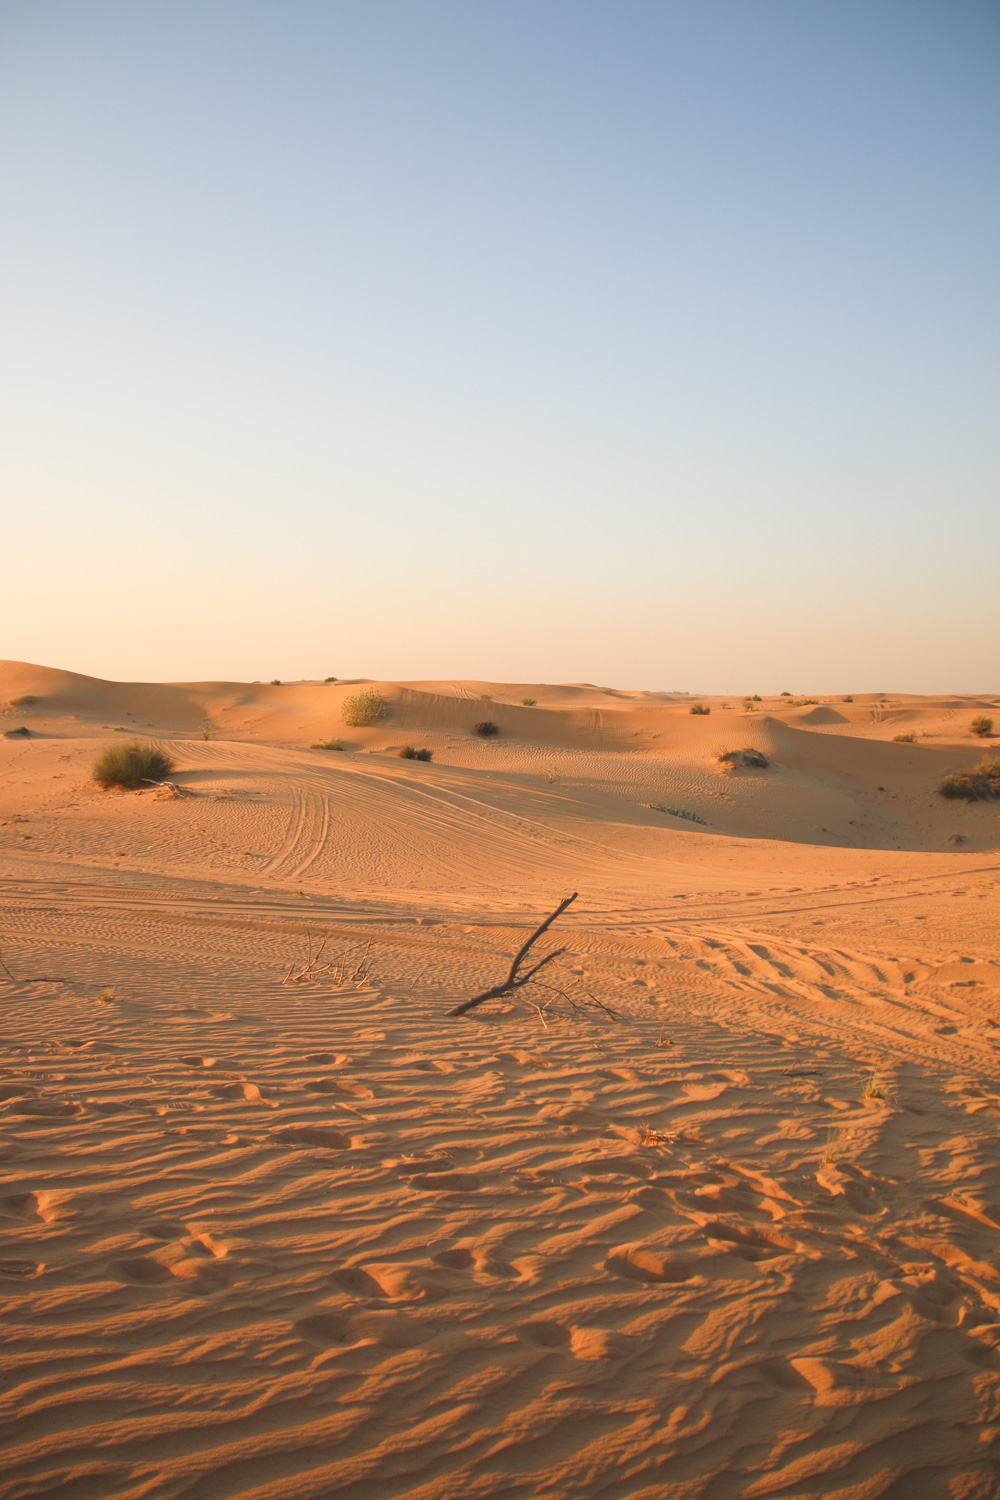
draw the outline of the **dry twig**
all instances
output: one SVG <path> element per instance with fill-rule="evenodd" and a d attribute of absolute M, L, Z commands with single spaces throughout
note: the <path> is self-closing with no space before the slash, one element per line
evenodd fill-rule
<path fill-rule="evenodd" d="M 460 1016 L 489 1000 L 511 992 L 529 983 L 543 967 L 566 951 L 563 947 L 548 954 L 522 975 L 518 972 L 521 964 L 534 943 L 577 897 L 579 893 L 574 893 L 569 897 L 563 900 L 553 913 L 542 922 L 525 942 L 514 957 L 507 976 L 503 982 L 460 1004 L 446 1014 L 450 1017 Z"/>
<path fill-rule="evenodd" d="M 297 968 L 294 961 L 281 981 L 282 985 L 315 983 L 320 981 L 320 976 L 330 975 L 325 982 L 335 988 L 342 988 L 347 981 L 358 986 L 369 979 L 373 962 L 370 938 L 366 943 L 347 948 L 329 958 L 325 964 L 321 962 L 329 941 L 329 934 L 323 938 L 315 952 L 313 950 L 313 938 L 311 933 L 308 937 L 308 949 L 306 961 Z M 360 955 L 355 962 L 354 955 Z"/>

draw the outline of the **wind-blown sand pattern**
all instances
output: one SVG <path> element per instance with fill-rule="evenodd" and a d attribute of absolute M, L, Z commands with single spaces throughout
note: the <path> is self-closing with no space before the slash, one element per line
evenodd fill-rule
<path fill-rule="evenodd" d="M 0 727 L 31 731 L 0 743 L 0 857 L 4 1024 L 0 1092 L 0 1291 L 4 1303 L 1 1494 L 12 1496 L 291 1500 L 481 1497 L 990 1500 L 1000 1491 L 999 807 L 942 802 L 936 782 L 982 755 L 967 726 L 996 699 L 840 698 L 809 704 L 710 699 L 711 715 L 692 717 L 682 696 L 523 684 L 377 684 L 391 703 L 384 723 L 361 731 L 340 723 L 350 684 L 132 686 L 7 662 L 0 667 Z M 536 990 L 448 1020 L 447 1009 L 500 978 L 529 930 L 571 890 L 581 896 L 538 946 L 568 948 L 548 971 L 567 996 L 612 1007 L 619 1019 Z M 100 792 L 88 778 L 94 755 L 121 730 L 168 745 L 184 795 Z M 311 983 L 280 983 L 324 937 L 346 964 Z M 763 750 L 767 770 L 720 768 L 724 748 Z M 434 749 L 430 765 L 397 758 L 406 741 Z M 495 742 L 468 732 L 483 717 L 501 725 Z M 308 748 L 336 735 L 345 753 Z"/>

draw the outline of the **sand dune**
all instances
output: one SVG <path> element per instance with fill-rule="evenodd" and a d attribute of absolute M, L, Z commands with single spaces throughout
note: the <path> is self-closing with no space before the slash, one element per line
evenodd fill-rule
<path fill-rule="evenodd" d="M 709 699 L 703 716 L 681 694 L 625 692 L 586 684 L 376 683 L 390 709 L 375 728 L 349 729 L 340 714 L 356 683 L 118 684 L 26 664 L 0 663 L 0 727 L 30 732 L 0 740 L 0 942 L 5 1020 L 0 1100 L 0 1286 L 5 1310 L 0 1495 L 453 1499 L 480 1496 L 986 1500 L 1000 1492 L 999 807 L 943 802 L 936 782 L 983 754 L 969 721 L 998 710 L 996 697 L 838 696 L 817 701 Z M 567 946 L 540 987 L 448 1020 L 450 1006 L 501 977 L 528 929 L 573 889 L 580 896 L 541 947 Z M 182 795 L 100 792 L 89 778 L 95 753 L 125 733 L 167 745 Z M 283 985 L 325 938 L 332 968 Z M 768 767 L 725 766 L 721 750 L 759 749 Z M 404 742 L 432 748 L 430 764 L 398 759 Z M 470 733 L 486 717 L 501 728 L 489 741 Z M 343 752 L 309 748 L 336 736 Z"/>

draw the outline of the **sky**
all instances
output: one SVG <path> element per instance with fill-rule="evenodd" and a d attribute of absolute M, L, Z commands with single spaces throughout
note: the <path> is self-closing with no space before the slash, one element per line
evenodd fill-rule
<path fill-rule="evenodd" d="M 117 0 L 0 0 L 0 656 L 131 681 L 345 677 L 573 681 L 702 692 L 1000 691 L 1000 5 L 992 0 Z"/>

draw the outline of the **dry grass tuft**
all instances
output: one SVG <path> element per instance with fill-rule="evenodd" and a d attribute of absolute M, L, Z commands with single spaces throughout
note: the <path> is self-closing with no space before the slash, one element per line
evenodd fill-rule
<path fill-rule="evenodd" d="M 425 748 L 416 748 L 410 745 L 404 745 L 397 753 L 399 758 L 428 762 L 432 759 L 432 750 Z"/>
<path fill-rule="evenodd" d="M 742 767 L 764 769 L 768 767 L 770 763 L 768 757 L 762 752 L 752 748 L 748 748 L 741 750 L 723 750 L 717 755 L 717 762 L 730 768 Z"/>
<path fill-rule="evenodd" d="M 709 706 L 699 702 L 692 704 L 689 708 L 689 714 L 696 715 L 702 716 L 710 714 L 711 710 Z"/>
<path fill-rule="evenodd" d="M 895 743 L 901 743 L 912 744 L 916 742 L 917 738 L 916 734 L 911 732 L 897 734 L 893 738 Z"/>
<path fill-rule="evenodd" d="M 374 689 L 367 688 L 347 698 L 343 705 L 341 717 L 344 723 L 353 727 L 366 727 L 379 723 L 388 713 L 388 705 L 384 697 Z"/>
<path fill-rule="evenodd" d="M 159 746 L 139 741 L 131 741 L 109 746 L 99 755 L 92 768 L 93 779 L 105 790 L 116 787 L 134 790 L 144 785 L 163 782 L 175 766 L 172 758 Z"/>
<path fill-rule="evenodd" d="M 986 755 L 972 771 L 950 773 L 943 778 L 938 787 L 938 794 L 950 800 L 977 801 L 1000 797 L 1000 760 Z"/>
<path fill-rule="evenodd" d="M 319 741 L 312 744 L 310 748 L 341 752 L 345 750 L 343 742 L 338 739 L 331 739 L 324 741 Z"/>
<path fill-rule="evenodd" d="M 984 738 L 992 736 L 994 727 L 994 721 L 990 716 L 983 714 L 976 717 L 971 721 L 970 728 L 970 732 L 977 737 Z"/>
<path fill-rule="evenodd" d="M 499 726 L 495 723 L 491 721 L 480 721 L 473 725 L 473 733 L 483 738 L 496 737 L 499 733 Z"/>

